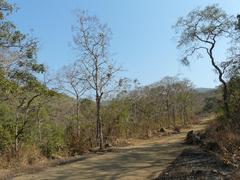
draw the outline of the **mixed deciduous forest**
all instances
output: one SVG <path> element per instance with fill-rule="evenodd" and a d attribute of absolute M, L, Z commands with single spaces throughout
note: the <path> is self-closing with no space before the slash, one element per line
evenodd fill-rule
<path fill-rule="evenodd" d="M 72 25 L 73 49 L 78 55 L 72 64 L 67 64 L 56 72 L 49 71 L 46 65 L 38 62 L 38 39 L 19 31 L 17 26 L 9 20 L 10 16 L 15 16 L 16 6 L 4 0 L 0 0 L 0 152 L 1 168 L 13 168 L 35 164 L 43 161 L 82 154 L 94 148 L 104 149 L 110 146 L 119 146 L 127 144 L 128 140 L 132 138 L 148 139 L 157 135 L 162 130 L 171 129 L 176 132 L 195 123 L 203 116 L 217 116 L 214 126 L 219 130 L 209 134 L 224 145 L 229 145 L 225 148 L 233 154 L 239 151 L 240 103 L 240 62 L 239 58 L 240 52 L 240 15 L 229 15 L 217 5 L 211 5 L 201 9 L 195 9 L 184 17 L 179 18 L 174 27 L 178 36 L 177 47 L 182 53 L 182 65 L 190 66 L 191 59 L 202 57 L 208 66 L 212 66 L 218 78 L 220 85 L 214 89 L 197 89 L 190 80 L 181 78 L 177 76 L 167 76 L 150 85 L 142 85 L 138 79 L 132 79 L 121 76 L 123 69 L 118 63 L 112 60 L 110 51 L 111 39 L 111 31 L 107 24 L 102 23 L 96 16 L 89 15 L 86 11 L 76 11 L 76 22 Z M 222 39 L 226 40 L 229 46 L 226 50 L 230 56 L 220 62 L 215 55 L 216 44 L 223 43 Z M 229 147 L 234 144 L 235 148 Z"/>

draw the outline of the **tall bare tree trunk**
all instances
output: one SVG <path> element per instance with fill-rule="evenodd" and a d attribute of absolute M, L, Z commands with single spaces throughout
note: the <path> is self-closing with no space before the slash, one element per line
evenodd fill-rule
<path fill-rule="evenodd" d="M 81 131 L 80 128 L 81 128 L 80 121 L 80 104 L 79 97 L 77 94 L 76 102 L 77 100 L 76 104 L 76 108 L 77 122 L 77 134 L 79 138 L 81 132 L 79 131 Z"/>
<path fill-rule="evenodd" d="M 97 93 L 96 98 L 96 114 L 97 120 L 96 118 L 97 126 L 97 138 L 99 145 L 99 147 L 102 151 L 103 147 L 103 138 L 102 125 L 100 112 L 101 106 L 100 102 L 101 100 L 100 96 Z"/>

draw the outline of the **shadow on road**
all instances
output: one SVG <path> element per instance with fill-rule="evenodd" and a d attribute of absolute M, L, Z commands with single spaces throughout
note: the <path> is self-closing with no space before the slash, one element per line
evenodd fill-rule
<path fill-rule="evenodd" d="M 138 179 L 153 178 L 157 176 L 161 170 L 165 168 L 171 162 L 174 160 L 178 153 L 180 153 L 184 147 L 181 143 L 171 143 L 163 144 L 156 143 L 145 146 L 133 148 L 129 149 L 124 152 L 113 153 L 109 153 L 88 158 L 88 159 L 70 164 L 61 166 L 55 168 L 51 168 L 42 172 L 37 175 L 29 175 L 22 178 L 26 179 L 90 179 L 130 179 Z M 21 177 L 18 178 L 21 179 Z"/>

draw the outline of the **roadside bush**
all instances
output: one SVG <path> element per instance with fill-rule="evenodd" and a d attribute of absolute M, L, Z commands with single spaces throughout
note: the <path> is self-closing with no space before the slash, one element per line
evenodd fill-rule
<path fill-rule="evenodd" d="M 4 152 L 10 147 L 11 143 L 11 135 L 4 127 L 0 125 L 0 155 Z"/>
<path fill-rule="evenodd" d="M 231 117 L 234 122 L 234 126 L 238 126 L 239 128 L 240 124 L 240 115 L 239 117 L 240 109 L 240 102 L 239 104 L 240 100 L 240 77 L 238 76 L 233 78 L 232 78 L 229 83 L 230 100 Z"/>
<path fill-rule="evenodd" d="M 65 130 L 65 143 L 67 147 L 69 155 L 74 155 L 81 154 L 86 151 L 95 146 L 96 146 L 95 141 L 95 136 L 92 137 L 91 134 L 90 130 L 87 127 L 87 125 L 83 126 L 83 124 L 80 130 L 79 130 L 75 127 L 78 127 L 73 123 L 69 123 Z"/>
<path fill-rule="evenodd" d="M 0 104 L 0 155 L 10 148 L 10 147 L 12 144 L 13 138 L 11 134 L 12 134 L 13 128 L 13 115 L 11 109 L 6 105 Z"/>
<path fill-rule="evenodd" d="M 33 145 L 24 145 L 19 152 L 19 155 L 16 160 L 16 165 L 18 166 L 25 167 L 23 166 L 33 165 L 38 163 L 42 163 L 40 162 L 45 160 L 47 159 L 43 157 L 38 147 Z"/>
<path fill-rule="evenodd" d="M 51 124 L 49 124 L 43 131 L 43 135 L 44 139 L 42 139 L 42 143 L 41 141 L 39 148 L 40 147 L 41 152 L 45 157 L 49 158 L 53 158 L 53 155 L 60 153 L 64 150 L 64 137 L 63 130 L 59 127 L 57 127 Z"/>

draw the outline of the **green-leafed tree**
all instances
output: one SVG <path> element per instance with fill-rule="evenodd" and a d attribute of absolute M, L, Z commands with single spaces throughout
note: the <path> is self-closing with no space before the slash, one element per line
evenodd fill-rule
<path fill-rule="evenodd" d="M 0 83 L 1 101 L 4 103 L 8 103 L 12 110 L 14 115 L 13 126 L 14 130 L 10 130 L 12 134 L 14 131 L 15 152 L 18 152 L 19 142 L 24 136 L 26 129 L 29 128 L 31 118 L 31 114 L 35 109 L 35 102 L 40 96 L 45 95 L 49 93 L 51 94 L 49 90 L 43 85 L 39 82 L 36 76 L 44 72 L 45 70 L 44 65 L 37 62 L 37 43 L 36 39 L 31 38 L 27 35 L 20 32 L 17 28 L 12 22 L 8 20 L 9 17 L 16 9 L 15 5 L 9 4 L 6 0 L 1 0 L 0 3 Z"/>

